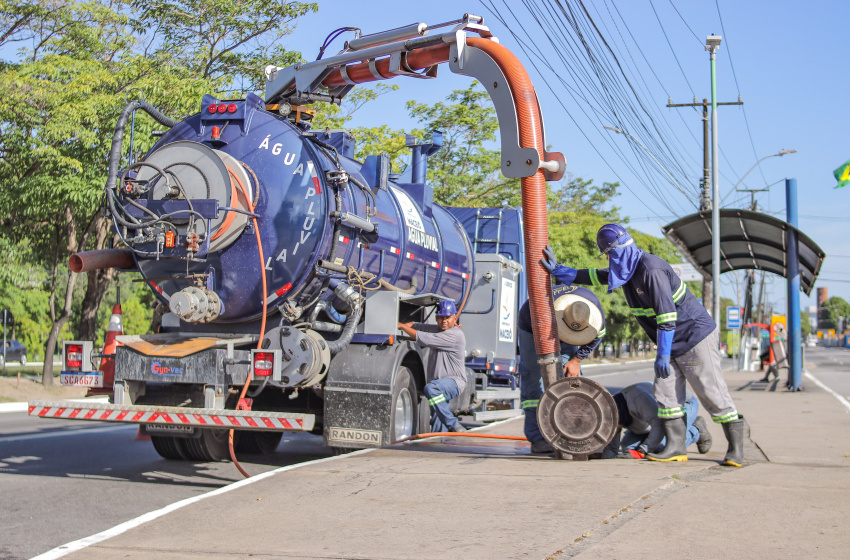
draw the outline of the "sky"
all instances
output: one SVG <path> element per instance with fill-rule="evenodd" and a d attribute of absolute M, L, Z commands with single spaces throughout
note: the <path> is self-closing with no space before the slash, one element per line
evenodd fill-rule
<path fill-rule="evenodd" d="M 313 60 L 326 35 L 342 26 L 356 26 L 368 34 L 421 21 L 432 25 L 461 18 L 465 12 L 483 16 L 485 24 L 525 65 L 539 94 L 549 145 L 566 156 L 569 173 L 599 183 L 620 181 L 621 193 L 613 202 L 636 229 L 661 237 L 661 226 L 695 211 L 699 178 L 702 174 L 702 114 L 691 108 L 667 108 L 668 98 L 678 104 L 711 97 L 709 55 L 704 46 L 706 35 L 723 35 L 716 62 L 717 101 L 743 100 L 744 105 L 718 108 L 719 179 L 722 207 L 748 207 L 751 195 L 731 189 L 767 189 L 755 194 L 759 210 L 785 220 L 785 178 L 797 178 L 799 228 L 828 254 L 816 285 L 850 302 L 850 236 L 839 234 L 850 219 L 850 186 L 837 190 L 833 171 L 850 158 L 844 118 L 850 76 L 844 70 L 848 52 L 845 25 L 850 19 L 850 2 L 772 0 L 691 2 L 683 0 L 585 0 L 585 7 L 638 94 L 630 97 L 639 121 L 614 122 L 622 107 L 606 110 L 600 94 L 586 87 L 596 76 L 578 73 L 579 63 L 565 57 L 568 42 L 574 34 L 557 12 L 546 14 L 546 10 L 559 5 L 555 0 L 493 0 L 365 1 L 319 0 L 319 12 L 305 16 L 285 42 L 287 48 L 301 51 L 307 60 Z M 353 125 L 411 128 L 417 125 L 408 116 L 403 103 L 411 98 L 424 103 L 442 101 L 452 90 L 466 87 L 471 79 L 453 74 L 443 66 L 436 80 L 395 79 L 400 89 L 357 111 Z M 780 313 L 786 309 L 786 279 L 767 274 L 769 300 Z M 721 276 L 721 295 L 742 303 L 743 291 L 734 272 Z M 603 125 L 620 126 L 650 150 L 621 135 L 602 129 Z M 605 46 L 585 27 L 584 34 L 598 56 Z M 800 296 L 803 310 L 816 304 L 816 290 Z M 328 49 L 325 58 L 341 49 L 345 35 Z M 578 0 L 560 1 L 562 7 L 581 10 Z M 780 157 L 763 158 L 791 148 L 798 152 Z M 533 20 L 531 6 L 538 14 L 538 21 Z"/>

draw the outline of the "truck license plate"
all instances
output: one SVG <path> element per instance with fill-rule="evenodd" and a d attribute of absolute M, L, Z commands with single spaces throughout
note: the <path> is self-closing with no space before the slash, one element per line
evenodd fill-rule
<path fill-rule="evenodd" d="M 104 376 L 102 372 L 60 372 L 60 384 L 64 386 L 95 387 L 103 387 L 104 380 Z"/>

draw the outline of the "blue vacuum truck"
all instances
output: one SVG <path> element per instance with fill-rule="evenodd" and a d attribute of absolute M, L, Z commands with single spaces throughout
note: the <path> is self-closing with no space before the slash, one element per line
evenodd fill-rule
<path fill-rule="evenodd" d="M 181 121 L 172 120 L 144 101 L 130 102 L 119 116 L 113 140 L 104 200 L 121 248 L 74 254 L 70 264 L 79 271 L 111 267 L 138 272 L 167 311 L 157 334 L 119 336 L 112 379 L 104 381 L 91 365 L 92 341 L 66 341 L 64 371 L 80 373 L 68 379 L 100 380 L 109 403 L 30 402 L 30 415 L 140 424 L 162 457 L 203 461 L 226 459 L 233 448 L 262 453 L 276 448 L 285 430 L 322 434 L 327 445 L 339 450 L 381 446 L 429 430 L 429 408 L 423 392 L 428 354 L 396 328 L 399 321 L 432 321 L 434 305 L 444 298 L 456 302 L 467 341 L 468 388 L 451 403 L 453 410 L 480 422 L 519 415 L 516 320 L 519 307 L 531 296 L 537 348 L 549 383 L 554 379 L 557 344 L 548 275 L 537 262 L 546 243 L 545 180 L 556 180 L 565 172 L 563 155 L 545 152 L 541 115 L 531 83 L 517 59 L 491 36 L 479 17 L 469 15 L 434 27 L 421 23 L 352 39 L 338 55 L 285 68 L 268 67 L 265 99 L 253 94 L 235 101 L 204 95 L 197 113 Z M 397 77 L 432 79 L 443 62 L 454 72 L 476 77 L 491 94 L 501 126 L 503 174 L 522 178 L 523 208 L 448 208 L 435 203 L 426 176 L 428 157 L 441 148 L 439 132 L 426 144 L 407 138 L 412 160 L 404 174 L 393 174 L 385 153 L 354 160 L 356 139 L 344 130 L 311 130 L 312 103 L 338 103 L 355 84 Z M 146 157 L 120 169 L 122 145 L 133 111 L 145 111 L 166 129 Z"/>

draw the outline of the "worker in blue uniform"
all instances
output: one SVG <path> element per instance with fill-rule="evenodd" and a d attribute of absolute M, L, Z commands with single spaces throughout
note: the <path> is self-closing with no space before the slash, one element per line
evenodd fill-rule
<path fill-rule="evenodd" d="M 618 426 L 613 439 L 599 456 L 604 459 L 619 457 L 621 451 L 626 452 L 635 458 L 644 458 L 646 454 L 659 452 L 665 445 L 663 422 L 658 416 L 658 404 L 654 396 L 652 383 L 640 382 L 629 386 L 613 395 L 618 412 Z M 684 405 L 684 409 L 687 428 L 685 446 L 696 443 L 699 453 L 704 454 L 710 450 L 713 441 L 707 430 L 704 419 L 698 415 L 699 405 L 694 395 L 688 395 Z"/>
<path fill-rule="evenodd" d="M 458 326 L 458 313 L 455 303 L 450 300 L 440 300 L 437 305 L 436 316 L 436 325 L 410 322 L 398 322 L 398 328 L 413 338 L 421 348 L 428 348 L 432 350 L 428 363 L 424 391 L 429 400 L 431 412 L 431 432 L 449 431 L 454 432 L 463 432 L 467 431 L 450 409 L 450 401 L 461 393 L 465 389 L 467 378 L 465 361 L 465 335 Z"/>
<path fill-rule="evenodd" d="M 552 287 L 555 316 L 560 342 L 560 353 L 564 376 L 573 377 L 580 375 L 580 363 L 589 356 L 598 345 L 605 334 L 605 319 L 599 300 L 591 290 L 582 287 L 561 285 Z M 537 413 L 540 398 L 543 393 L 543 384 L 535 346 L 529 302 L 527 301 L 520 309 L 518 321 L 518 340 L 520 352 L 520 399 L 525 418 L 524 432 L 531 445 L 531 453 L 551 453 L 555 450 L 544 438 L 538 426 Z"/>
<path fill-rule="evenodd" d="M 605 224 L 597 232 L 597 247 L 608 258 L 609 268 L 578 270 L 558 264 L 551 247 L 547 247 L 542 263 L 556 279 L 565 284 L 577 284 L 607 287 L 608 294 L 622 286 L 625 298 L 640 326 L 657 345 L 655 364 L 654 394 L 658 404 L 658 415 L 664 423 L 666 444 L 662 452 L 648 454 L 647 458 L 656 461 L 687 461 L 685 414 L 683 408 L 686 398 L 686 379 L 711 418 L 723 428 L 728 444 L 724 465 L 741 467 L 743 459 L 743 420 L 738 414 L 722 374 L 718 349 L 719 329 L 712 318 L 691 293 L 666 261 L 639 249 L 628 232 L 620 224 Z"/>

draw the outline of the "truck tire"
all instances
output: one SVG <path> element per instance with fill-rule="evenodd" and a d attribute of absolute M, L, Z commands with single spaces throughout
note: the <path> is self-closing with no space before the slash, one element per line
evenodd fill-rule
<path fill-rule="evenodd" d="M 431 412 L 427 396 L 421 395 L 419 399 L 418 414 L 418 427 L 416 431 L 417 434 L 429 433 L 431 430 Z"/>
<path fill-rule="evenodd" d="M 165 459 L 172 460 L 186 460 L 187 457 L 180 439 L 169 436 L 165 436 L 151 435 L 150 437 L 154 448 L 159 455 Z"/>
<path fill-rule="evenodd" d="M 281 441 L 283 433 L 279 432 L 253 431 L 241 431 L 236 448 L 240 453 L 263 455 L 274 453 Z"/>
<path fill-rule="evenodd" d="M 400 367 L 396 375 L 393 387 L 392 402 L 390 411 L 391 417 L 391 428 L 390 433 L 392 442 L 414 435 L 419 423 L 417 411 L 418 399 L 416 388 L 413 382 L 413 377 L 407 367 Z"/>
<path fill-rule="evenodd" d="M 26 366 L 27 360 L 27 356 L 24 352 L 24 354 L 22 354 L 20 359 L 20 363 L 22 366 Z"/>
<path fill-rule="evenodd" d="M 186 439 L 182 442 L 185 448 L 188 459 L 195 461 L 206 462 L 211 462 L 226 461 L 230 459 L 228 440 L 229 429 L 200 429 L 200 437 Z M 238 445 L 238 439 L 239 432 L 237 431 L 235 435 L 235 445 Z"/>

